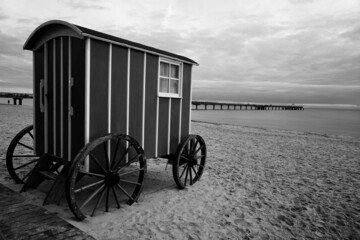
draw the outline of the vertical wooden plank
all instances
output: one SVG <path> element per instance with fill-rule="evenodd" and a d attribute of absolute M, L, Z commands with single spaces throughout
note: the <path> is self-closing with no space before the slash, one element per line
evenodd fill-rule
<path fill-rule="evenodd" d="M 84 143 L 85 145 L 89 143 L 90 139 L 89 134 L 90 136 L 90 67 L 91 47 L 91 40 L 90 38 L 86 38 L 85 43 L 85 52 L 86 56 L 85 57 L 85 136 Z M 86 160 L 86 167 L 88 167 L 88 160 Z"/>
<path fill-rule="evenodd" d="M 182 104 L 181 123 L 182 121 L 181 128 L 181 139 L 189 134 L 190 122 L 190 115 L 191 107 L 190 109 L 191 93 L 191 67 L 193 67 L 189 64 L 184 63 L 183 66 L 183 80 L 182 78 L 183 83 L 182 96 Z"/>
<path fill-rule="evenodd" d="M 67 105 L 68 114 L 67 112 L 68 120 L 68 161 L 71 161 L 72 159 L 72 145 L 71 147 L 72 139 L 72 116 L 70 113 L 72 109 L 71 96 L 72 98 L 72 84 L 73 86 L 72 79 L 73 81 L 72 74 L 72 39 L 73 38 L 69 37 L 68 48 L 69 52 L 68 53 L 68 80 L 67 78 L 68 86 L 68 92 L 67 96 L 68 100 L 68 107 Z"/>
<path fill-rule="evenodd" d="M 173 98 L 171 102 L 171 114 L 170 133 L 170 153 L 175 153 L 179 143 L 180 118 L 179 113 L 180 115 L 180 103 L 181 99 L 175 98 Z"/>
<path fill-rule="evenodd" d="M 56 123 L 55 128 L 56 151 L 56 155 L 60 157 L 61 155 L 62 150 L 61 143 L 61 132 L 60 134 L 62 122 L 61 114 L 61 81 L 62 83 L 61 74 L 61 39 L 57 37 L 56 41 L 55 56 L 55 80 L 56 78 L 55 85 L 56 96 L 55 101 L 55 118 L 56 116 L 55 123 Z"/>
<path fill-rule="evenodd" d="M 52 128 L 53 134 L 53 154 L 56 155 L 57 153 L 56 144 L 56 140 L 57 132 L 56 134 L 57 126 L 56 128 L 57 123 L 56 108 L 56 101 L 57 97 L 56 86 L 57 79 L 56 78 L 56 48 L 57 42 L 56 44 L 56 39 L 52 39 L 53 47 L 51 50 L 53 53 L 53 62 L 52 66 L 48 66 L 53 69 L 53 106 L 52 110 L 53 118 L 53 130 Z"/>
<path fill-rule="evenodd" d="M 60 157 L 63 158 L 64 158 L 64 117 L 63 112 L 64 104 L 64 91 L 63 86 L 64 88 L 63 79 L 64 81 L 63 74 L 63 37 L 60 37 L 60 110 L 59 108 L 60 114 Z"/>
<path fill-rule="evenodd" d="M 126 88 L 126 133 L 128 136 L 129 132 L 129 113 L 130 109 L 129 105 L 130 97 L 130 66 L 131 54 L 131 50 L 132 49 L 128 48 L 127 69 Z"/>
<path fill-rule="evenodd" d="M 47 107 L 45 111 L 47 111 L 48 112 L 47 117 L 47 134 L 48 132 L 47 143 L 48 149 L 47 153 L 52 154 L 53 154 L 54 148 L 54 113 L 53 115 L 54 107 L 54 76 L 53 72 L 54 72 L 53 64 L 54 60 L 53 58 L 54 54 L 53 47 L 54 46 L 53 41 L 48 41 L 47 44 L 47 92 L 46 96 L 47 100 Z"/>
<path fill-rule="evenodd" d="M 34 52 L 34 91 L 34 127 L 35 149 L 35 153 L 40 157 L 44 152 L 44 112 L 40 112 L 40 104 L 44 104 L 45 102 L 40 103 L 41 98 L 44 101 L 43 96 L 40 98 L 40 94 L 44 94 L 44 89 L 40 90 L 40 81 L 43 80 L 44 82 L 44 46 L 42 46 Z"/>
<path fill-rule="evenodd" d="M 112 44 L 109 44 L 108 64 L 108 94 L 107 92 L 108 100 L 108 133 L 110 133 L 112 132 L 111 127 L 111 118 L 112 96 L 112 59 Z"/>
<path fill-rule="evenodd" d="M 111 132 L 116 133 L 126 134 L 127 128 L 127 95 L 128 57 L 128 48 L 123 47 L 116 45 L 112 45 L 111 70 L 111 120 Z M 110 155 L 112 159 L 113 157 L 115 146 L 116 146 L 114 142 L 112 148 L 113 150 Z M 118 151 L 123 151 L 127 146 L 120 146 Z M 122 154 L 118 152 L 117 154 Z"/>
<path fill-rule="evenodd" d="M 90 67 L 90 141 L 97 138 L 102 135 L 108 132 L 108 77 L 108 72 L 109 44 L 95 40 L 91 40 Z"/>
<path fill-rule="evenodd" d="M 71 43 L 71 75 L 73 78 L 74 83 L 73 84 L 71 94 L 72 94 L 71 98 L 72 100 L 71 104 L 73 109 L 73 114 L 71 117 L 71 158 L 72 160 L 81 149 L 84 145 L 85 129 L 84 130 L 85 122 L 85 41 L 76 38 L 72 38 Z"/>
<path fill-rule="evenodd" d="M 112 92 L 111 97 L 112 101 L 111 108 L 111 126 L 112 132 L 126 134 L 126 118 L 127 120 L 126 112 L 127 90 L 127 81 L 128 49 L 124 47 L 113 45 L 112 56 Z"/>
<path fill-rule="evenodd" d="M 142 102 L 143 85 L 144 53 L 136 50 L 131 50 L 130 61 L 130 74 L 129 109 L 130 107 L 129 116 L 129 135 L 134 138 L 139 142 L 141 142 L 142 136 L 142 108 L 143 100 Z"/>
<path fill-rule="evenodd" d="M 48 44 L 46 43 L 44 43 L 44 89 L 44 93 L 43 97 L 44 101 L 44 153 L 47 153 L 48 151 L 48 112 L 47 108 L 48 104 L 48 100 L 47 96 L 48 92 Z"/>
<path fill-rule="evenodd" d="M 141 144 L 144 149 L 145 139 L 145 108 L 146 90 L 146 59 L 147 55 L 148 54 L 144 53 L 143 68 L 143 85 L 142 102 L 142 131 Z"/>
<path fill-rule="evenodd" d="M 146 91 L 145 100 L 145 127 L 144 134 L 145 132 L 144 140 L 145 144 L 144 145 L 144 150 L 148 158 L 155 157 L 156 153 L 156 120 L 157 116 L 156 112 L 157 106 L 157 89 L 158 67 L 158 56 L 153 55 L 151 54 L 147 54 L 146 61 L 146 88 L 145 93 Z"/>
<path fill-rule="evenodd" d="M 63 78 L 62 76 L 63 91 L 62 96 L 63 100 L 62 101 L 63 107 L 61 108 L 62 114 L 63 128 L 62 132 L 63 136 L 63 157 L 67 159 L 68 157 L 68 104 L 68 92 L 69 66 L 69 38 L 67 37 L 63 37 L 63 41 L 62 62 L 62 70 Z"/>
<path fill-rule="evenodd" d="M 159 111 L 158 115 L 159 119 L 158 126 L 158 156 L 163 156 L 168 154 L 168 139 L 169 115 L 169 105 L 170 99 L 168 98 L 161 98 L 163 97 L 159 98 Z"/>
<path fill-rule="evenodd" d="M 172 98 L 169 98 L 168 111 L 168 128 L 167 132 L 168 136 L 167 152 L 169 155 L 170 151 L 170 139 L 171 123 L 171 110 L 172 102 Z"/>

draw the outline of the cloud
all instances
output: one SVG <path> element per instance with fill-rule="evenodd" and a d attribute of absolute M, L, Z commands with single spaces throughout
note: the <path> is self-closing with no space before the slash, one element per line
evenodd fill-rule
<path fill-rule="evenodd" d="M 297 4 L 305 4 L 310 3 L 315 1 L 313 0 L 289 0 L 290 3 Z"/>
<path fill-rule="evenodd" d="M 31 53 L 27 52 L 22 49 L 23 40 L 9 35 L 1 31 L 0 32 L 0 74 L 0 79 L 2 83 L 1 85 L 7 87 L 23 87 L 32 88 L 32 57 Z"/>
<path fill-rule="evenodd" d="M 1 10 L 8 15 L 0 15 L 4 27 L 0 33 L 0 71 L 1 87 L 5 84 L 32 86 L 28 83 L 31 76 L 31 53 L 24 53 L 21 48 L 24 41 L 37 26 L 47 20 L 55 18 L 64 20 L 126 39 L 186 56 L 198 62 L 201 66 L 193 68 L 194 98 L 211 98 L 215 96 L 227 99 L 246 101 L 294 101 L 299 102 L 304 101 L 354 103 L 360 104 L 359 92 L 360 80 L 360 18 L 358 2 L 351 0 L 334 1 L 322 0 L 280 0 L 275 2 L 230 0 L 220 4 L 215 1 L 165 1 L 167 0 L 121 2 L 113 0 L 108 2 L 90 1 L 67 1 L 46 2 L 42 8 L 31 8 L 37 4 L 41 4 L 41 0 L 35 0 L 35 4 L 24 1 L 15 6 Z M 8 10 L 20 9 L 22 14 Z"/>
<path fill-rule="evenodd" d="M 97 5 L 98 1 L 90 0 L 85 0 L 87 1 L 81 0 L 61 0 L 61 2 L 70 7 L 74 9 L 86 10 L 90 9 L 99 10 L 105 10 L 108 8 L 103 5 L 99 4 L 98 3 Z"/>

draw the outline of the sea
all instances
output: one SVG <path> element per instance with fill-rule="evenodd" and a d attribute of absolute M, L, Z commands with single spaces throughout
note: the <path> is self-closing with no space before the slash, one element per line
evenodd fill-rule
<path fill-rule="evenodd" d="M 306 109 L 301 111 L 291 110 L 192 110 L 191 120 L 198 121 L 252 127 L 256 127 L 276 129 L 316 133 L 321 134 L 350 136 L 360 138 L 360 109 L 316 108 L 304 108 Z"/>
<path fill-rule="evenodd" d="M 287 130 L 322 134 L 350 136 L 360 138 L 360 108 L 333 107 L 325 106 L 321 107 L 305 106 L 305 110 L 231 110 L 192 110 L 191 117 L 192 121 L 198 121 L 222 124 L 226 124 L 253 127 Z M 32 99 L 23 99 L 23 106 L 32 106 Z M 8 104 L 8 99 L 0 98 L 0 104 Z M 13 104 L 12 99 L 9 104 Z"/>

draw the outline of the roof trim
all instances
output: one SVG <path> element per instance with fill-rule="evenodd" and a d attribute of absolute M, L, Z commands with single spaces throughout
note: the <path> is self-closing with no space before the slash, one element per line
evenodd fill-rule
<path fill-rule="evenodd" d="M 30 35 L 26 41 L 23 47 L 23 49 L 30 50 L 35 50 L 45 43 L 47 41 L 53 38 L 61 36 L 69 36 L 76 37 L 82 39 L 83 39 L 82 31 L 75 25 L 69 23 L 64 21 L 58 20 L 52 20 L 44 23 L 37 27 Z"/>
<path fill-rule="evenodd" d="M 85 37 L 89 37 L 95 39 L 119 45 L 157 55 L 162 57 L 166 57 L 172 59 L 194 65 L 199 65 L 198 63 L 189 58 L 152 47 L 120 38 L 100 32 L 66 22 L 61 20 L 52 20 L 42 24 L 33 31 L 25 43 L 23 47 L 25 49 L 34 51 L 44 44 L 47 41 L 56 37 L 63 36 L 70 36 L 82 39 Z"/>

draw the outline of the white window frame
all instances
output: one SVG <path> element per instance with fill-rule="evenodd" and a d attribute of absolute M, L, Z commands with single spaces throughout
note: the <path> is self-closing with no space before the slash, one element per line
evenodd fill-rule
<path fill-rule="evenodd" d="M 183 64 L 180 62 L 175 61 L 164 58 L 159 58 L 158 71 L 158 97 L 177 98 L 182 98 L 182 78 L 183 78 L 182 74 L 183 68 Z M 168 93 L 160 92 L 160 77 L 161 79 L 160 72 L 161 72 L 160 69 L 161 62 L 179 66 L 179 78 L 178 89 L 178 93 Z"/>

